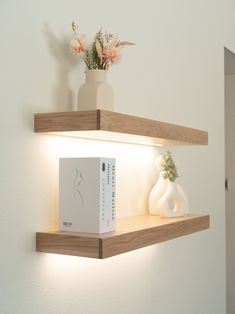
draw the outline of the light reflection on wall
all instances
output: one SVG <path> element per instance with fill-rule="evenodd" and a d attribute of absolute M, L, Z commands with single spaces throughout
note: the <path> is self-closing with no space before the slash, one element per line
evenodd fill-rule
<path fill-rule="evenodd" d="M 62 274 L 68 276 L 74 276 L 77 272 L 77 274 L 81 274 L 81 270 L 90 270 L 95 268 L 99 270 L 103 270 L 107 267 L 107 271 L 112 271 L 112 267 L 118 267 L 127 275 L 131 268 L 137 268 L 140 266 L 148 267 L 148 263 L 151 263 L 153 256 L 157 253 L 158 249 L 158 245 L 153 245 L 143 248 L 139 249 L 104 259 L 89 258 L 85 257 L 73 256 L 58 254 L 43 253 L 39 253 L 41 256 L 41 260 L 43 267 L 55 275 Z M 131 266 L 133 263 L 135 260 L 135 265 Z M 109 270 L 108 268 L 111 264 L 111 269 Z M 138 269 L 138 273 L 141 271 Z"/>
<path fill-rule="evenodd" d="M 79 299 L 81 304 L 93 306 L 90 303 L 94 297 L 101 298 L 104 306 L 108 306 L 109 300 L 114 302 L 117 297 L 117 302 L 129 295 L 130 289 L 129 284 L 135 283 L 134 291 L 138 291 L 139 297 L 143 297 L 148 291 L 147 286 L 151 285 L 153 271 L 157 273 L 156 257 L 158 256 L 158 246 L 154 245 L 149 247 L 143 248 L 102 260 L 78 257 L 54 254 L 40 253 L 40 265 L 38 269 L 40 273 L 40 277 L 43 282 L 47 295 L 56 296 L 56 305 L 63 304 L 66 302 L 75 302 Z M 86 313 L 87 308 L 79 309 L 79 313 Z"/>

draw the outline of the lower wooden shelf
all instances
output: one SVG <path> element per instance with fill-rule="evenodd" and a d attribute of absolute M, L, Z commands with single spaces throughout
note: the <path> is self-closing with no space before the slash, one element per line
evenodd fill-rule
<path fill-rule="evenodd" d="M 160 218 L 156 216 L 145 215 L 143 216 L 138 216 L 117 220 L 117 224 L 116 231 L 102 234 L 96 234 L 72 232 L 55 231 L 45 232 L 36 232 L 36 250 L 39 252 L 43 252 L 61 254 L 98 258 L 102 259 L 144 247 L 175 238 L 189 234 L 209 228 L 209 215 L 188 215 L 184 217 L 176 218 Z"/>

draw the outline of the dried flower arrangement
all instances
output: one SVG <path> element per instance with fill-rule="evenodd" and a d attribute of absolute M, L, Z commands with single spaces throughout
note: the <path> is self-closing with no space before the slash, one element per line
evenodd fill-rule
<path fill-rule="evenodd" d="M 70 46 L 71 44 L 71 52 L 75 55 L 77 55 L 83 59 L 86 65 L 87 69 L 91 70 L 93 69 L 108 70 L 112 64 L 119 64 L 121 57 L 121 48 L 128 45 L 135 45 L 128 41 L 120 41 L 117 34 L 107 33 L 103 33 L 101 29 L 97 32 L 92 43 L 88 44 L 78 35 L 77 28 L 78 28 L 77 24 L 73 20 L 72 25 L 72 29 L 74 33 L 75 37 L 71 41 Z"/>

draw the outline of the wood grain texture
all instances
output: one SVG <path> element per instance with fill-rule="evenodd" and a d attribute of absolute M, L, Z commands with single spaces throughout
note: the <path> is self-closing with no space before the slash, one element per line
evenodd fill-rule
<path fill-rule="evenodd" d="M 46 233 L 42 233 L 38 232 L 36 235 L 36 250 L 39 252 L 44 252 L 60 254 L 71 255 L 99 258 L 100 254 L 99 255 L 100 240 L 97 238 L 68 234 L 66 232 L 52 233 L 54 232 Z"/>
<path fill-rule="evenodd" d="M 119 113 L 100 110 L 92 110 L 90 111 L 81 111 L 53 113 L 47 113 L 35 114 L 34 128 L 35 132 L 57 132 L 65 135 L 65 132 L 69 132 L 66 135 L 79 136 L 79 131 L 90 131 L 90 133 L 80 132 L 83 137 L 92 137 L 92 132 L 99 131 L 105 133 L 110 133 L 110 138 L 115 141 L 116 134 L 121 134 L 137 136 L 141 136 L 144 143 L 146 138 L 153 138 L 153 143 L 157 143 L 165 145 L 190 144 L 197 144 L 204 145 L 208 144 L 208 132 L 163 122 L 128 115 Z M 125 140 L 122 136 L 122 140 L 125 141 Z"/>
<path fill-rule="evenodd" d="M 94 234 L 56 231 L 52 232 L 38 232 L 36 236 L 36 251 L 43 252 L 53 253 L 100 258 L 106 258 L 147 246 L 162 242 L 209 228 L 209 215 L 188 215 L 184 217 L 176 218 L 161 218 L 154 216 L 145 215 L 143 216 L 138 216 L 117 220 L 117 227 L 115 232 L 100 234 Z"/>
<path fill-rule="evenodd" d="M 113 132 L 118 132 L 149 137 L 182 142 L 182 143 L 197 144 L 208 144 L 208 133 L 204 131 L 177 125 L 164 122 L 157 121 L 149 119 L 137 117 L 119 113 L 104 111 L 100 111 L 100 116 L 101 130 Z"/>
<path fill-rule="evenodd" d="M 90 111 L 80 111 L 66 112 L 44 113 L 34 114 L 34 132 L 55 132 L 74 131 L 78 131 L 95 130 L 99 129 L 99 114 L 95 109 Z"/>

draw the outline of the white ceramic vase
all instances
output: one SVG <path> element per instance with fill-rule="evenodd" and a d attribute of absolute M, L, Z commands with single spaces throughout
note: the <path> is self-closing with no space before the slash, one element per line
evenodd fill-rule
<path fill-rule="evenodd" d="M 112 87 L 106 82 L 106 78 L 107 70 L 102 70 L 95 69 L 93 70 L 86 70 L 86 80 L 84 84 L 80 88 L 78 92 L 78 110 L 92 110 L 101 109 L 106 110 L 113 111 L 113 92 Z"/>
<path fill-rule="evenodd" d="M 164 179 L 161 170 L 157 181 L 150 192 L 149 197 L 149 213 L 152 215 L 159 215 L 162 217 L 177 217 L 184 216 L 189 213 L 189 208 L 188 201 L 186 195 L 180 185 L 175 182 L 172 182 L 168 179 Z M 162 158 L 161 156 L 156 159 L 155 166 L 160 171 Z"/>
<path fill-rule="evenodd" d="M 156 210 L 162 218 L 163 217 L 177 217 L 184 216 L 189 213 L 189 208 L 187 198 L 184 192 L 180 186 L 175 182 L 172 182 L 167 179 L 167 188 L 165 192 L 158 202 L 157 205 Z"/>

